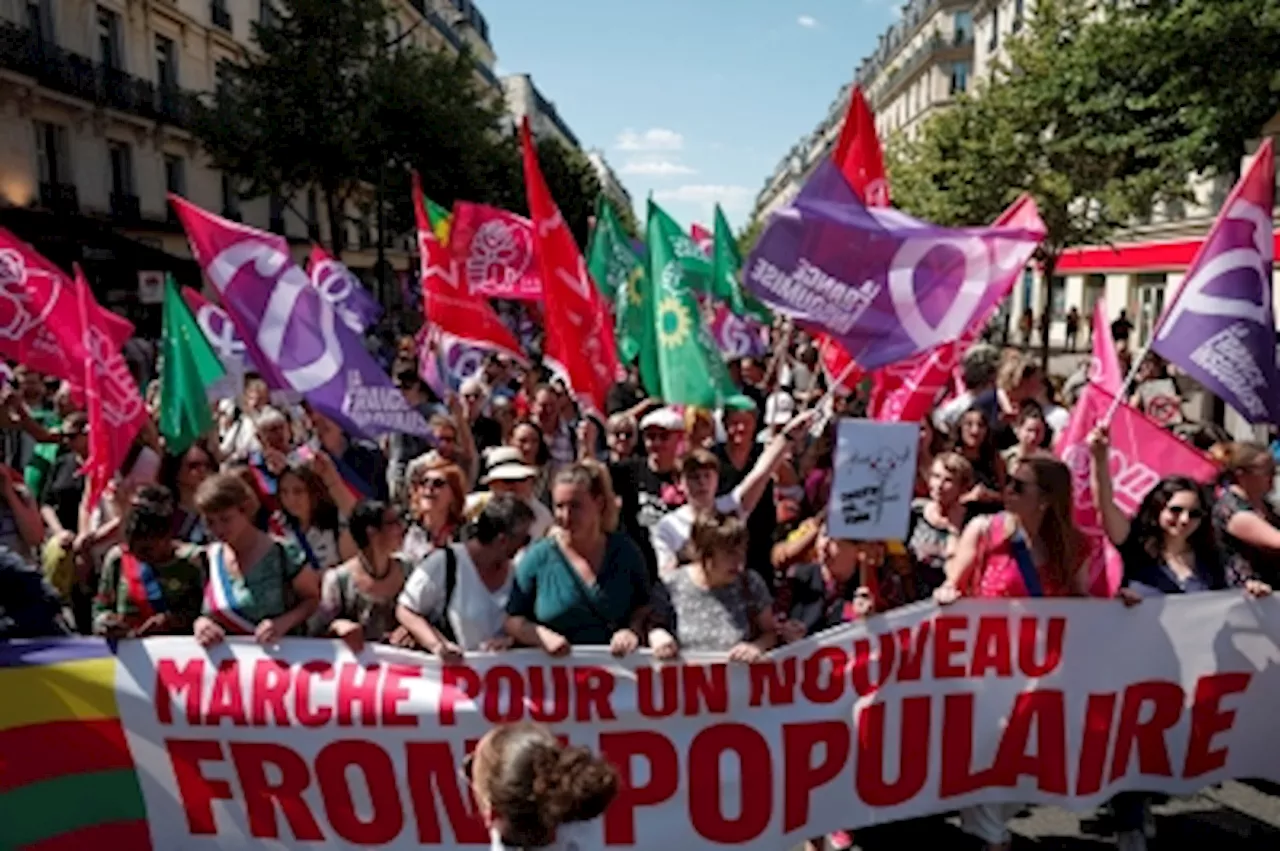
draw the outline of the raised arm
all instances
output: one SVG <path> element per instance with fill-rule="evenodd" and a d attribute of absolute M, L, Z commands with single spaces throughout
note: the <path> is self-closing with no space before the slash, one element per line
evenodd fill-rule
<path fill-rule="evenodd" d="M 1098 427 L 1091 432 L 1088 439 L 1091 458 L 1091 483 L 1095 501 L 1108 537 L 1113 544 L 1119 548 L 1129 536 L 1131 526 L 1128 518 L 1115 502 L 1112 479 L 1109 467 L 1109 435 L 1106 428 Z"/>

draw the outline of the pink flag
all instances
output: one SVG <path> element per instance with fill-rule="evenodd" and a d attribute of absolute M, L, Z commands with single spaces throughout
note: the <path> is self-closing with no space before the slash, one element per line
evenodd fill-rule
<path fill-rule="evenodd" d="M 1093 320 L 1093 352 L 1089 366 L 1088 379 L 1110 394 L 1115 395 L 1120 393 L 1124 382 L 1114 341 L 1106 319 L 1107 313 L 1104 299 L 1099 298 L 1095 305 Z"/>
<path fill-rule="evenodd" d="M 63 271 L 9 231 L 0 227 L 0 356 L 14 360 L 36 371 L 68 381 L 76 390 L 83 387 L 84 371 L 76 351 L 67 348 L 57 332 L 60 327 L 78 327 L 78 309 L 73 282 Z M 100 327 L 116 353 L 133 334 L 133 324 L 113 313 L 101 311 Z"/>
<path fill-rule="evenodd" d="M 530 220 L 507 211 L 481 204 L 458 202 L 455 206 L 450 233 L 449 248 L 468 287 L 471 294 L 488 298 L 523 300 L 539 300 L 542 296 L 542 282 L 535 252 L 535 239 Z"/>
<path fill-rule="evenodd" d="M 1218 471 L 1212 460 L 1189 444 L 1183 442 L 1127 404 L 1119 404 L 1110 427 L 1110 465 L 1115 502 L 1127 514 L 1133 517 L 1145 495 L 1163 478 L 1172 475 L 1183 475 L 1202 482 L 1210 481 Z M 1092 596 L 1113 597 L 1122 579 L 1122 564 L 1114 547 L 1107 540 L 1091 489 L 1091 456 L 1087 441 L 1089 433 L 1105 416 L 1115 397 L 1091 382 L 1083 390 L 1057 448 L 1058 455 L 1071 470 L 1075 522 L 1093 544 L 1090 567 L 1090 588 Z"/>
<path fill-rule="evenodd" d="M 697 223 L 693 223 L 690 227 L 690 236 L 707 257 L 711 257 L 714 249 L 714 234 L 703 226 Z"/>

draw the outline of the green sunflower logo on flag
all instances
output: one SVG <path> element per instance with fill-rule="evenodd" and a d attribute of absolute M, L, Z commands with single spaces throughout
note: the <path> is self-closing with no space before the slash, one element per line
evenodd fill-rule
<path fill-rule="evenodd" d="M 644 271 L 642 267 L 636 266 L 629 274 L 626 281 L 626 293 L 628 302 L 631 306 L 638 307 L 642 305 L 643 301 L 643 295 L 641 291 L 640 284 Z"/>
<path fill-rule="evenodd" d="M 658 328 L 660 344 L 667 348 L 677 348 L 684 345 L 689 340 L 692 328 L 692 321 L 687 309 L 680 299 L 672 297 L 665 297 L 658 304 Z"/>

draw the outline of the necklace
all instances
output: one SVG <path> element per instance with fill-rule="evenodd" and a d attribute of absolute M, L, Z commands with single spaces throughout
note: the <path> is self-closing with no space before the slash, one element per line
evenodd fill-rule
<path fill-rule="evenodd" d="M 368 559 L 362 551 L 358 556 L 361 567 L 372 580 L 379 581 L 386 579 L 391 574 L 392 566 L 389 561 L 385 570 L 380 574 L 376 573 L 369 559 Z"/>

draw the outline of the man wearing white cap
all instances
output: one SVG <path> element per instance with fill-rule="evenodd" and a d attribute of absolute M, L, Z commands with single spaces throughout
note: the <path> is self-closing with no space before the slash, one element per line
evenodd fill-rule
<path fill-rule="evenodd" d="M 621 515 L 623 527 L 640 549 L 652 577 L 657 578 L 657 562 L 650 543 L 651 530 L 669 513 L 684 504 L 685 500 L 678 481 L 678 460 L 682 451 L 685 425 L 683 416 L 677 409 L 667 406 L 650 412 L 639 421 L 645 456 L 609 465 L 615 491 L 621 501 Z"/>
<path fill-rule="evenodd" d="M 549 509 L 541 502 L 534 498 L 534 487 L 539 472 L 537 468 L 523 464 L 519 451 L 513 447 L 497 447 L 486 455 L 486 469 L 480 481 L 488 490 L 469 495 L 466 502 L 464 512 L 468 522 L 478 517 L 493 494 L 511 494 L 529 506 L 535 515 L 529 531 L 533 541 L 540 539 L 553 524 L 554 519 Z"/>

